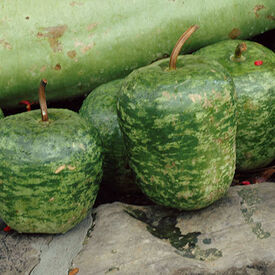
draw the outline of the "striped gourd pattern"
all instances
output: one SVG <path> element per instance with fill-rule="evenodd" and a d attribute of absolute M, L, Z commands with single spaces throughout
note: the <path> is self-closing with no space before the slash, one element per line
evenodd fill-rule
<path fill-rule="evenodd" d="M 178 58 L 176 70 L 168 70 L 169 60 L 165 59 L 135 71 L 126 77 L 122 86 L 117 105 L 119 121 L 125 139 L 130 165 L 136 174 L 139 186 L 146 195 L 157 203 L 167 206 L 189 210 L 202 208 L 207 206 L 224 195 L 230 186 L 235 170 L 235 143 L 236 129 L 235 106 L 235 91 L 233 82 L 228 72 L 217 62 L 201 57 L 188 55 Z"/>
<path fill-rule="evenodd" d="M 238 127 L 236 141 L 236 168 L 239 170 L 248 170 L 262 167 L 270 163 L 275 157 L 275 64 L 275 53 L 261 45 L 255 42 L 235 40 L 227 40 L 203 48 L 195 53 L 196 55 L 207 56 L 220 62 L 230 72 L 236 87 L 237 99 L 237 107 Z M 247 50 L 243 52 L 244 60 L 241 62 L 233 62 L 230 58 L 234 52 L 237 45 L 242 42 L 246 42 Z M 258 61 L 262 61 L 262 65 L 258 66 L 254 64 Z"/>
<path fill-rule="evenodd" d="M 96 130 L 91 127 L 86 121 L 77 114 L 71 111 L 62 109 L 49 109 L 49 122 L 42 122 L 39 110 L 28 112 L 6 117 L 0 121 L 0 130 L 1 134 L 0 145 L 0 217 L 12 228 L 20 232 L 43 233 L 64 233 L 80 222 L 86 216 L 87 212 L 92 206 L 96 198 L 102 173 L 102 164 L 101 147 Z"/>

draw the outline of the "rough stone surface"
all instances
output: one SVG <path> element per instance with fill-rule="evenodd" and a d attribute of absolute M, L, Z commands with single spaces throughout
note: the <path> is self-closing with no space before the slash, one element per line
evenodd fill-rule
<path fill-rule="evenodd" d="M 54 275 L 67 275 L 73 258 L 78 254 L 86 237 L 88 231 L 92 224 L 92 216 L 89 214 L 82 222 L 73 229 L 62 235 L 30 234 L 21 234 L 14 232 L 4 232 L 3 229 L 6 225 L 0 220 L 0 275 L 16 275 L 20 274 L 37 275 L 43 275 L 47 274 Z"/>
<path fill-rule="evenodd" d="M 266 274 L 275 274 L 275 183 L 264 183 L 256 185 L 231 187 L 227 195 L 206 209 L 190 212 L 179 211 L 157 206 L 136 206 L 119 203 L 101 205 L 95 211 L 95 224 L 83 249 L 73 261 L 73 267 L 79 267 L 79 275 L 99 274 L 140 274 L 144 275 L 149 274 L 181 275 L 188 274 L 251 274 L 255 275 Z"/>

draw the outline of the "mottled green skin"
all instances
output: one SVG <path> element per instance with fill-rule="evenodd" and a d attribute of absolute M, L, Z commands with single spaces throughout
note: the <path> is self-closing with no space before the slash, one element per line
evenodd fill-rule
<path fill-rule="evenodd" d="M 235 141 L 236 129 L 234 89 L 234 85 L 230 76 L 218 62 L 194 56 L 185 56 L 178 58 L 177 71 L 168 71 L 168 59 L 166 59 L 135 71 L 126 78 L 122 86 L 118 102 L 118 115 L 121 128 L 124 135 L 131 168 L 135 171 L 139 185 L 144 193 L 151 199 L 160 204 L 176 208 L 189 210 L 202 208 L 207 206 L 224 195 L 231 184 L 235 168 Z"/>
<path fill-rule="evenodd" d="M 97 194 L 102 173 L 102 164 L 101 149 L 96 131 L 82 118 L 77 114 L 71 111 L 62 109 L 49 109 L 49 122 L 42 122 L 39 110 L 13 115 L 0 120 L 0 130 L 1 134 L 0 145 L 0 217 L 12 228 L 19 232 L 38 233 L 64 233 L 84 219 L 88 210 L 92 207 Z"/>
<path fill-rule="evenodd" d="M 0 119 L 5 117 L 4 116 L 4 115 L 2 110 L 0 108 Z"/>
<path fill-rule="evenodd" d="M 101 84 L 125 76 L 135 69 L 147 65 L 166 54 L 170 54 L 177 40 L 186 29 L 195 23 L 201 28 L 184 46 L 184 53 L 231 37 L 241 39 L 245 39 L 268 30 L 275 28 L 275 0 L 232 0 L 228 1 L 214 0 L 148 0 L 144 1 L 138 0 L 49 0 L 45 1 L 41 0 L 2 0 L 0 18 L 0 107 L 17 106 L 21 100 L 37 101 L 37 85 L 43 77 L 48 79 L 47 92 L 47 100 L 59 100 L 85 94 Z"/>
<path fill-rule="evenodd" d="M 104 170 L 103 175 L 103 181 L 101 187 L 102 189 L 105 182 L 107 187 L 112 189 L 116 192 L 128 193 L 133 192 L 137 192 L 138 190 L 133 177 L 131 170 L 127 164 L 127 156 L 122 134 L 117 119 L 117 112 L 116 108 L 117 98 L 123 79 L 118 79 L 101 85 L 90 93 L 89 95 L 84 101 L 79 112 L 79 114 L 90 122 L 99 132 L 103 147 L 103 154 L 104 158 L 103 165 Z"/>
<path fill-rule="evenodd" d="M 275 55 L 272 51 L 257 43 L 249 41 L 227 40 L 201 49 L 194 54 L 198 55 L 207 56 L 220 62 L 231 74 L 236 87 L 237 98 L 237 106 L 238 126 L 236 142 L 236 168 L 239 170 L 248 170 L 262 167 L 270 163 L 275 157 Z M 247 43 L 247 50 L 243 54 L 245 60 L 241 62 L 233 62 L 230 58 L 234 53 L 236 46 L 241 42 Z M 263 60 L 263 65 L 255 67 L 254 62 L 257 60 Z"/>

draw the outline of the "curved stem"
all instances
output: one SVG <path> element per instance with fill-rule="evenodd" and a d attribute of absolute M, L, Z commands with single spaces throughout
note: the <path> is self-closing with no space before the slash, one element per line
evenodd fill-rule
<path fill-rule="evenodd" d="M 239 43 L 236 48 L 235 51 L 234 57 L 236 58 L 240 58 L 243 52 L 247 50 L 247 47 L 245 42 L 241 42 L 243 43 Z"/>
<path fill-rule="evenodd" d="M 200 27 L 196 25 L 192 25 L 187 31 L 186 30 L 183 34 L 179 39 L 174 47 L 170 57 L 169 68 L 171 70 L 176 70 L 176 66 L 177 58 L 180 52 L 182 47 L 186 41 L 186 40 Z"/>
<path fill-rule="evenodd" d="M 42 79 L 40 83 L 39 92 L 39 102 L 41 111 L 42 121 L 48 121 L 48 115 L 46 99 L 45 92 L 45 88 L 47 84 L 47 80 L 46 79 Z"/>
<path fill-rule="evenodd" d="M 236 62 L 240 62 L 245 60 L 245 58 L 242 54 L 243 52 L 247 50 L 247 46 L 245 42 L 242 42 L 238 44 L 235 50 L 234 56 L 233 54 L 231 60 Z"/>

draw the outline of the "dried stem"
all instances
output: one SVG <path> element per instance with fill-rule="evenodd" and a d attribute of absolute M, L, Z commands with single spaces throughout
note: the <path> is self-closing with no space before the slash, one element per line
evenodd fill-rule
<path fill-rule="evenodd" d="M 41 111 L 42 121 L 48 121 L 48 115 L 46 99 L 45 92 L 45 88 L 47 84 L 47 80 L 46 79 L 42 79 L 40 83 L 39 92 L 39 102 Z"/>
<path fill-rule="evenodd" d="M 176 70 L 176 66 L 177 58 L 180 52 L 182 47 L 188 38 L 199 28 L 197 25 L 193 25 L 185 32 L 183 34 L 179 39 L 174 47 L 170 57 L 169 68 L 171 70 Z"/>

